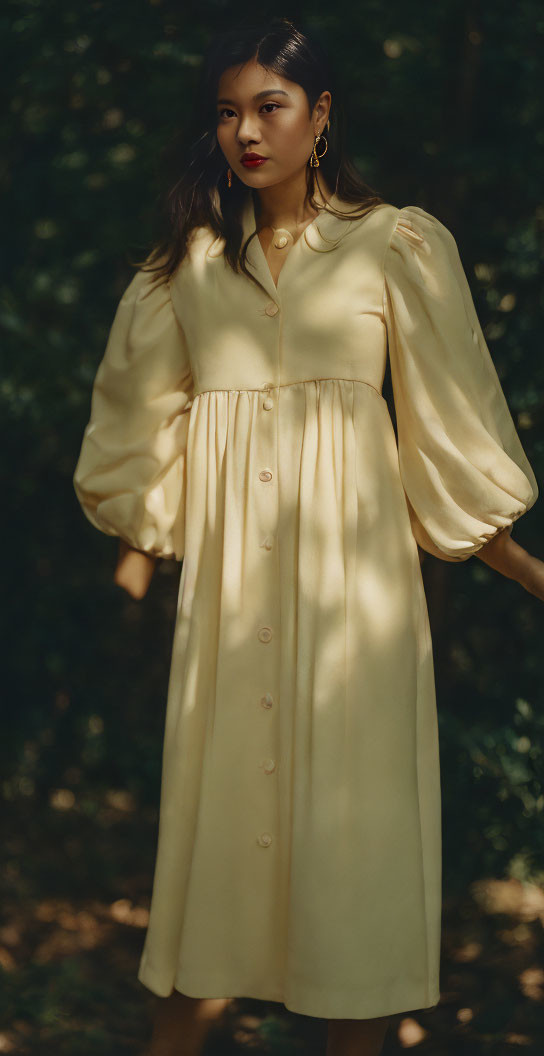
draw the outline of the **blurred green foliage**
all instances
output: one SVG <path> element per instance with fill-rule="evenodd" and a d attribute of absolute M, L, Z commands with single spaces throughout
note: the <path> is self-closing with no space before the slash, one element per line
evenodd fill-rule
<path fill-rule="evenodd" d="M 128 791 L 140 809 L 158 804 L 164 712 L 180 565 L 162 561 L 144 602 L 134 602 L 111 583 L 118 545 L 87 524 L 73 494 L 72 476 L 90 407 L 91 386 L 118 300 L 131 276 L 127 258 L 148 248 L 153 206 L 160 183 L 159 153 L 174 132 L 188 123 L 200 58 L 210 34 L 254 9 L 252 4 L 150 2 L 74 4 L 73 0 L 8 0 L 1 13 L 2 78 L 11 101 L 2 128 L 2 189 L 8 204 L 0 294 L 3 364 L 0 394 L 4 488 L 3 738 L 2 757 L 3 794 L 9 809 L 46 813 L 55 802 L 92 820 L 110 789 Z M 418 4 L 339 1 L 314 19 L 349 85 L 347 108 L 351 152 L 366 179 L 395 205 L 419 204 L 452 228 L 516 426 L 540 483 L 544 476 L 544 358 L 542 354 L 544 180 L 542 68 L 544 13 L 538 0 L 480 5 L 447 0 Z M 540 876 L 544 867 L 543 604 L 474 558 L 458 566 L 427 557 L 423 563 L 435 648 L 443 778 L 445 890 L 455 892 L 480 875 Z M 543 559 L 543 500 L 513 529 L 516 540 Z M 312 14 L 312 5 L 291 5 L 285 15 Z"/>

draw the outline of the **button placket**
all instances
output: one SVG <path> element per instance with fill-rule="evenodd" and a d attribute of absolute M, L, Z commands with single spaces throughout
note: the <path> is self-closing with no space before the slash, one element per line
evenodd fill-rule
<path fill-rule="evenodd" d="M 261 612 L 262 623 L 258 623 L 256 629 L 257 646 L 263 649 L 263 658 L 259 666 L 266 680 L 257 699 L 261 707 L 272 715 L 274 699 L 271 693 L 263 690 L 267 681 L 273 677 L 278 667 L 275 647 L 277 634 L 273 623 L 279 612 L 277 562 L 270 556 L 276 551 L 275 540 L 278 512 L 277 465 L 277 415 L 262 415 L 257 457 L 263 460 L 257 463 L 257 501 L 259 509 L 257 543 L 267 560 L 262 567 L 263 582 L 267 584 L 271 607 Z M 272 410 L 275 405 L 275 390 L 280 381 L 278 373 L 280 359 L 281 326 L 270 338 L 272 355 L 269 361 L 270 370 L 274 380 L 268 380 L 261 384 L 261 393 L 256 394 L 263 412 Z M 275 774 L 279 763 L 269 754 L 276 744 L 275 723 L 259 747 L 263 756 L 257 756 L 256 767 L 262 778 Z M 267 825 L 275 815 L 277 788 L 272 777 L 271 792 L 273 800 L 269 800 L 270 791 L 261 793 L 264 813 L 262 820 Z M 270 831 L 266 830 L 255 835 L 259 847 L 270 847 L 274 838 Z M 272 319 L 280 312 L 279 304 L 271 299 L 264 308 L 265 314 Z M 269 489 L 267 493 L 258 490 L 265 485 Z M 287 252 L 285 248 L 278 246 L 278 251 Z M 274 807 L 269 815 L 269 806 Z"/>

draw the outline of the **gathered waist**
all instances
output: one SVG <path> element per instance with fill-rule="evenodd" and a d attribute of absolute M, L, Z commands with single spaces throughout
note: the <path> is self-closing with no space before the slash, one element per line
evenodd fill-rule
<path fill-rule="evenodd" d="M 316 384 L 329 381 L 338 382 L 344 382 L 353 384 L 364 385 L 376 392 L 379 397 L 386 402 L 381 391 L 375 385 L 368 381 L 363 379 L 335 377 L 319 377 L 304 379 L 300 379 L 290 382 L 270 382 L 266 383 L 261 386 L 246 386 L 242 388 L 230 387 L 216 387 L 208 389 L 199 389 L 194 391 L 194 399 L 198 396 L 213 393 L 229 392 L 238 393 L 264 392 L 299 385 Z"/>

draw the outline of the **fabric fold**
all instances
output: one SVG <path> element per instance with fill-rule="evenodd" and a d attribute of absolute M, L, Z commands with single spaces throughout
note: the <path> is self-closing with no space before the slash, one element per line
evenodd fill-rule
<path fill-rule="evenodd" d="M 537 482 L 518 435 L 480 325 L 454 236 L 438 219 L 417 206 L 401 208 L 385 256 L 384 306 L 397 425 L 400 473 L 415 539 L 423 549 L 447 561 L 465 561 L 501 530 L 511 530 L 513 523 L 532 507 L 538 495 Z"/>
<path fill-rule="evenodd" d="M 105 534 L 119 536 L 134 548 L 158 557 L 183 559 L 185 543 L 186 451 L 188 428 L 194 390 L 184 332 L 174 312 L 168 282 L 159 282 L 154 274 L 140 269 L 133 277 L 118 305 L 104 354 L 96 374 L 92 393 L 90 418 L 85 430 L 73 481 L 77 497 L 88 520 Z"/>

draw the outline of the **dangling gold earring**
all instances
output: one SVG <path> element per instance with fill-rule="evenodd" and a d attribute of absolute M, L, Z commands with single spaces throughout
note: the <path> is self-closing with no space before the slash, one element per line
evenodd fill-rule
<path fill-rule="evenodd" d="M 232 173 L 230 167 L 229 167 L 227 171 L 228 187 L 230 188 L 232 185 Z"/>
<path fill-rule="evenodd" d="M 326 138 L 322 134 L 318 134 L 315 139 L 313 148 L 312 153 L 310 157 L 310 165 L 313 167 L 318 167 L 320 163 L 320 158 L 322 158 L 327 151 L 328 145 Z M 325 143 L 325 149 L 321 155 L 317 155 L 316 150 L 316 145 L 322 138 Z"/>

